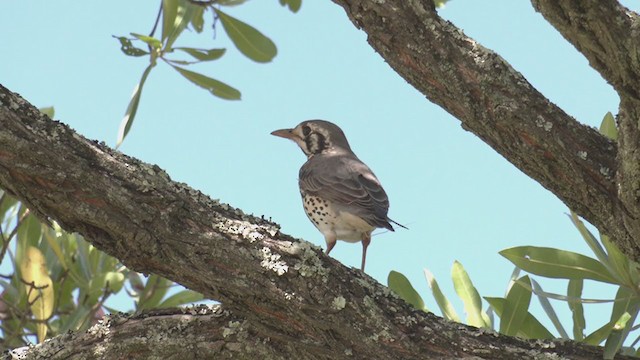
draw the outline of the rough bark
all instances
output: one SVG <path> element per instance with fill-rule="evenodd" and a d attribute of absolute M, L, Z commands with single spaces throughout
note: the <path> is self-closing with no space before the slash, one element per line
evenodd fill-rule
<path fill-rule="evenodd" d="M 618 117 L 619 131 L 616 182 L 621 209 L 627 215 L 621 217 L 627 233 L 636 234 L 636 243 L 640 232 L 640 56 L 640 22 L 638 14 L 630 11 L 616 1 L 608 0 L 567 1 L 533 0 L 533 4 L 535 9 L 587 58 L 591 66 L 599 72 L 614 88 L 619 95 L 621 100 Z"/>
<path fill-rule="evenodd" d="M 165 318 L 134 318 L 147 324 L 138 328 L 141 353 L 131 353 L 131 347 L 122 344 L 123 353 L 100 353 L 104 349 L 114 349 L 114 342 L 134 337 L 124 322 L 115 321 L 95 334 L 65 335 L 55 340 L 64 343 L 45 343 L 23 353 L 28 358 L 39 358 L 40 350 L 49 358 L 67 358 L 70 350 L 86 353 L 88 358 L 129 358 L 133 357 L 192 358 L 192 351 L 212 351 L 217 357 L 255 358 L 253 351 L 264 351 L 262 358 L 331 359 L 341 358 L 394 359 L 442 358 L 541 359 L 549 358 L 592 359 L 601 356 L 601 349 L 568 342 L 527 341 L 461 325 L 415 310 L 359 270 L 351 269 L 324 255 L 319 248 L 279 232 L 277 225 L 215 201 L 183 184 L 173 182 L 162 170 L 82 137 L 64 125 L 50 120 L 26 101 L 0 85 L 0 186 L 27 203 L 30 209 L 44 218 L 56 219 L 66 230 L 79 232 L 100 249 L 120 259 L 124 264 L 137 271 L 158 274 L 222 302 L 230 315 L 212 325 L 215 316 L 199 322 L 177 321 L 175 326 L 164 326 Z M 183 340 L 183 346 L 161 345 L 148 332 L 157 326 L 159 338 L 174 336 Z M 226 340 L 224 331 L 240 323 L 242 338 Z M 182 333 L 190 326 L 198 327 L 191 333 Z"/>
<path fill-rule="evenodd" d="M 522 171 L 556 195 L 570 208 L 613 238 L 623 251 L 636 260 L 640 260 L 640 161 L 638 122 L 640 115 L 638 95 L 638 43 L 637 16 L 611 0 L 534 1 L 551 23 L 555 26 L 587 56 L 596 70 L 600 71 L 621 95 L 620 136 L 618 143 L 609 140 L 590 127 L 581 124 L 548 100 L 500 56 L 477 43 L 452 24 L 439 17 L 431 1 L 421 0 L 332 0 L 344 8 L 352 22 L 367 33 L 369 43 L 393 69 L 429 99 L 459 119 L 463 128 L 475 134 Z"/>

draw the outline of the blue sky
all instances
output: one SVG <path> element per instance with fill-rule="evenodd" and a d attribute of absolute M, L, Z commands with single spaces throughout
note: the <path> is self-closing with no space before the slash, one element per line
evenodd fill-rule
<path fill-rule="evenodd" d="M 226 12 L 260 29 L 278 45 L 278 55 L 271 64 L 258 64 L 240 55 L 220 28 L 216 35 L 185 36 L 176 45 L 229 48 L 223 59 L 192 68 L 241 89 L 243 101 L 223 101 L 192 85 L 163 63 L 156 67 L 147 81 L 135 124 L 120 151 L 164 168 L 174 180 L 185 182 L 211 196 L 256 215 L 266 215 L 282 225 L 282 231 L 324 247 L 324 239 L 304 215 L 297 186 L 297 173 L 306 158 L 294 144 L 269 135 L 272 130 L 293 126 L 306 119 L 321 118 L 342 126 L 356 154 L 372 168 L 386 189 L 391 201 L 390 217 L 411 229 L 375 235 L 368 252 L 367 272 L 384 284 L 390 269 L 407 275 L 432 309 L 436 309 L 421 271 L 429 268 L 461 314 L 463 309 L 451 286 L 450 272 L 454 259 L 463 263 L 482 296 L 502 296 L 513 267 L 497 251 L 519 245 L 551 246 L 592 255 L 565 214 L 569 211 L 557 198 L 506 161 L 476 137 L 462 129 L 459 122 L 402 80 L 366 42 L 366 34 L 356 29 L 341 8 L 329 1 L 305 1 L 298 15 L 290 13 L 275 0 L 254 0 Z M 3 55 L 0 59 L 0 82 L 37 106 L 56 106 L 56 117 L 89 138 L 115 145 L 117 130 L 132 91 L 148 60 L 123 56 L 113 35 L 149 32 L 156 15 L 157 1 L 80 2 L 67 0 L 0 2 Z M 503 56 L 548 98 L 583 123 L 597 127 L 607 110 L 616 113 L 619 99 L 612 89 L 564 39 L 526 1 L 498 0 L 492 1 L 452 0 L 440 13 L 474 39 Z M 361 246 L 339 242 L 331 254 L 347 266 L 360 267 Z M 594 329 L 609 319 L 609 306 L 587 307 L 587 329 Z M 612 296 L 611 288 L 591 287 L 585 295 L 592 297 Z M 565 281 L 541 282 L 547 291 L 565 292 Z M 571 320 L 566 304 L 556 304 L 566 324 Z"/>

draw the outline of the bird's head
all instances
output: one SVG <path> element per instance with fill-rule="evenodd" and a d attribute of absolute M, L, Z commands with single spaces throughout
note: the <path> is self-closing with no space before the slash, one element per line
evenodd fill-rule
<path fill-rule="evenodd" d="M 318 154 L 323 154 L 338 153 L 346 151 L 351 152 L 348 142 L 342 130 L 336 125 L 330 122 L 322 120 L 309 120 L 301 123 L 292 129 L 282 129 L 274 131 L 270 134 L 289 139 L 297 143 L 304 153 L 309 157 Z"/>

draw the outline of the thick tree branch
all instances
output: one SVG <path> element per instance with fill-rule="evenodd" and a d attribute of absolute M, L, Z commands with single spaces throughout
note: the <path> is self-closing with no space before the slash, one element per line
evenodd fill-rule
<path fill-rule="evenodd" d="M 595 69 L 619 92 L 634 94 L 634 98 L 640 98 L 639 86 L 640 80 L 640 60 L 637 55 L 640 48 L 640 42 L 637 33 L 638 15 L 623 6 L 616 0 L 567 0 L 563 1 L 545 0 L 531 0 L 533 7 L 544 16 L 546 20 L 558 30 L 560 34 L 578 49 L 588 60 L 591 66 Z"/>
<path fill-rule="evenodd" d="M 393 0 L 379 1 L 357 0 L 332 0 L 344 8 L 352 22 L 367 33 L 369 43 L 390 65 L 399 74 L 431 100 L 459 119 L 463 128 L 474 133 L 517 167 L 556 195 L 569 207 L 612 237 L 626 253 L 640 261 L 640 229 L 626 226 L 637 220 L 618 199 L 615 178 L 617 171 L 617 146 L 593 129 L 579 123 L 543 96 L 502 58 L 463 34 L 461 30 L 439 17 L 431 1 L 419 0 Z"/>
<path fill-rule="evenodd" d="M 124 155 L 101 144 L 89 141 L 62 124 L 50 120 L 27 102 L 0 86 L 0 186 L 26 202 L 35 213 L 57 220 L 66 230 L 79 232 L 99 248 L 116 257 L 134 270 L 161 275 L 223 302 L 226 309 L 242 319 L 255 337 L 268 340 L 286 358 L 335 359 L 351 353 L 354 358 L 393 359 L 460 357 L 472 356 L 497 359 L 529 359 L 556 358 L 559 354 L 570 359 L 592 359 L 598 353 L 597 349 L 571 343 L 531 342 L 503 336 L 453 323 L 413 309 L 371 278 L 357 270 L 349 269 L 323 254 L 319 248 L 280 233 L 276 225 L 215 201 L 183 184 L 175 183 L 160 169 Z"/>
<path fill-rule="evenodd" d="M 105 317 L 103 321 L 84 333 L 62 335 L 40 345 L 16 349 L 5 356 L 6 360 L 18 358 L 55 360 L 82 359 L 128 359 L 147 358 L 170 359 L 294 359 L 298 360 L 322 358 L 326 355 L 318 352 L 317 356 L 283 351 L 269 335 L 258 332 L 252 324 L 244 318 L 238 316 L 220 306 L 216 305 L 210 308 L 202 306 L 192 308 L 155 310 L 135 315 L 120 314 Z M 570 354 L 577 350 L 578 354 L 568 358 L 575 358 L 601 357 L 596 347 L 575 349 L 575 343 L 553 344 L 559 347 L 557 351 L 562 354 Z M 333 358 L 363 358 L 358 354 L 347 352 Z M 508 355 L 520 359 L 520 350 Z M 551 355 L 542 354 L 541 359 L 552 359 Z M 465 332 L 462 328 L 455 330 Z"/>
<path fill-rule="evenodd" d="M 591 65 L 614 87 L 621 99 L 618 121 L 619 132 L 616 180 L 618 197 L 627 216 L 622 217 L 623 225 L 629 233 L 640 234 L 640 56 L 640 37 L 638 32 L 640 28 L 640 19 L 638 15 L 624 7 L 615 0 L 574 0 L 566 1 L 544 0 L 532 0 L 534 7 L 570 42 L 586 57 Z"/>

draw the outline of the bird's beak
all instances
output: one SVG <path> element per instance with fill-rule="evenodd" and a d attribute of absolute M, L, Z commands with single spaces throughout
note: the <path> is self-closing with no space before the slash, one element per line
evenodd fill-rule
<path fill-rule="evenodd" d="M 271 132 L 271 136 L 272 135 L 293 140 L 296 136 L 294 132 L 293 134 L 293 129 L 282 129 L 278 130 Z"/>

